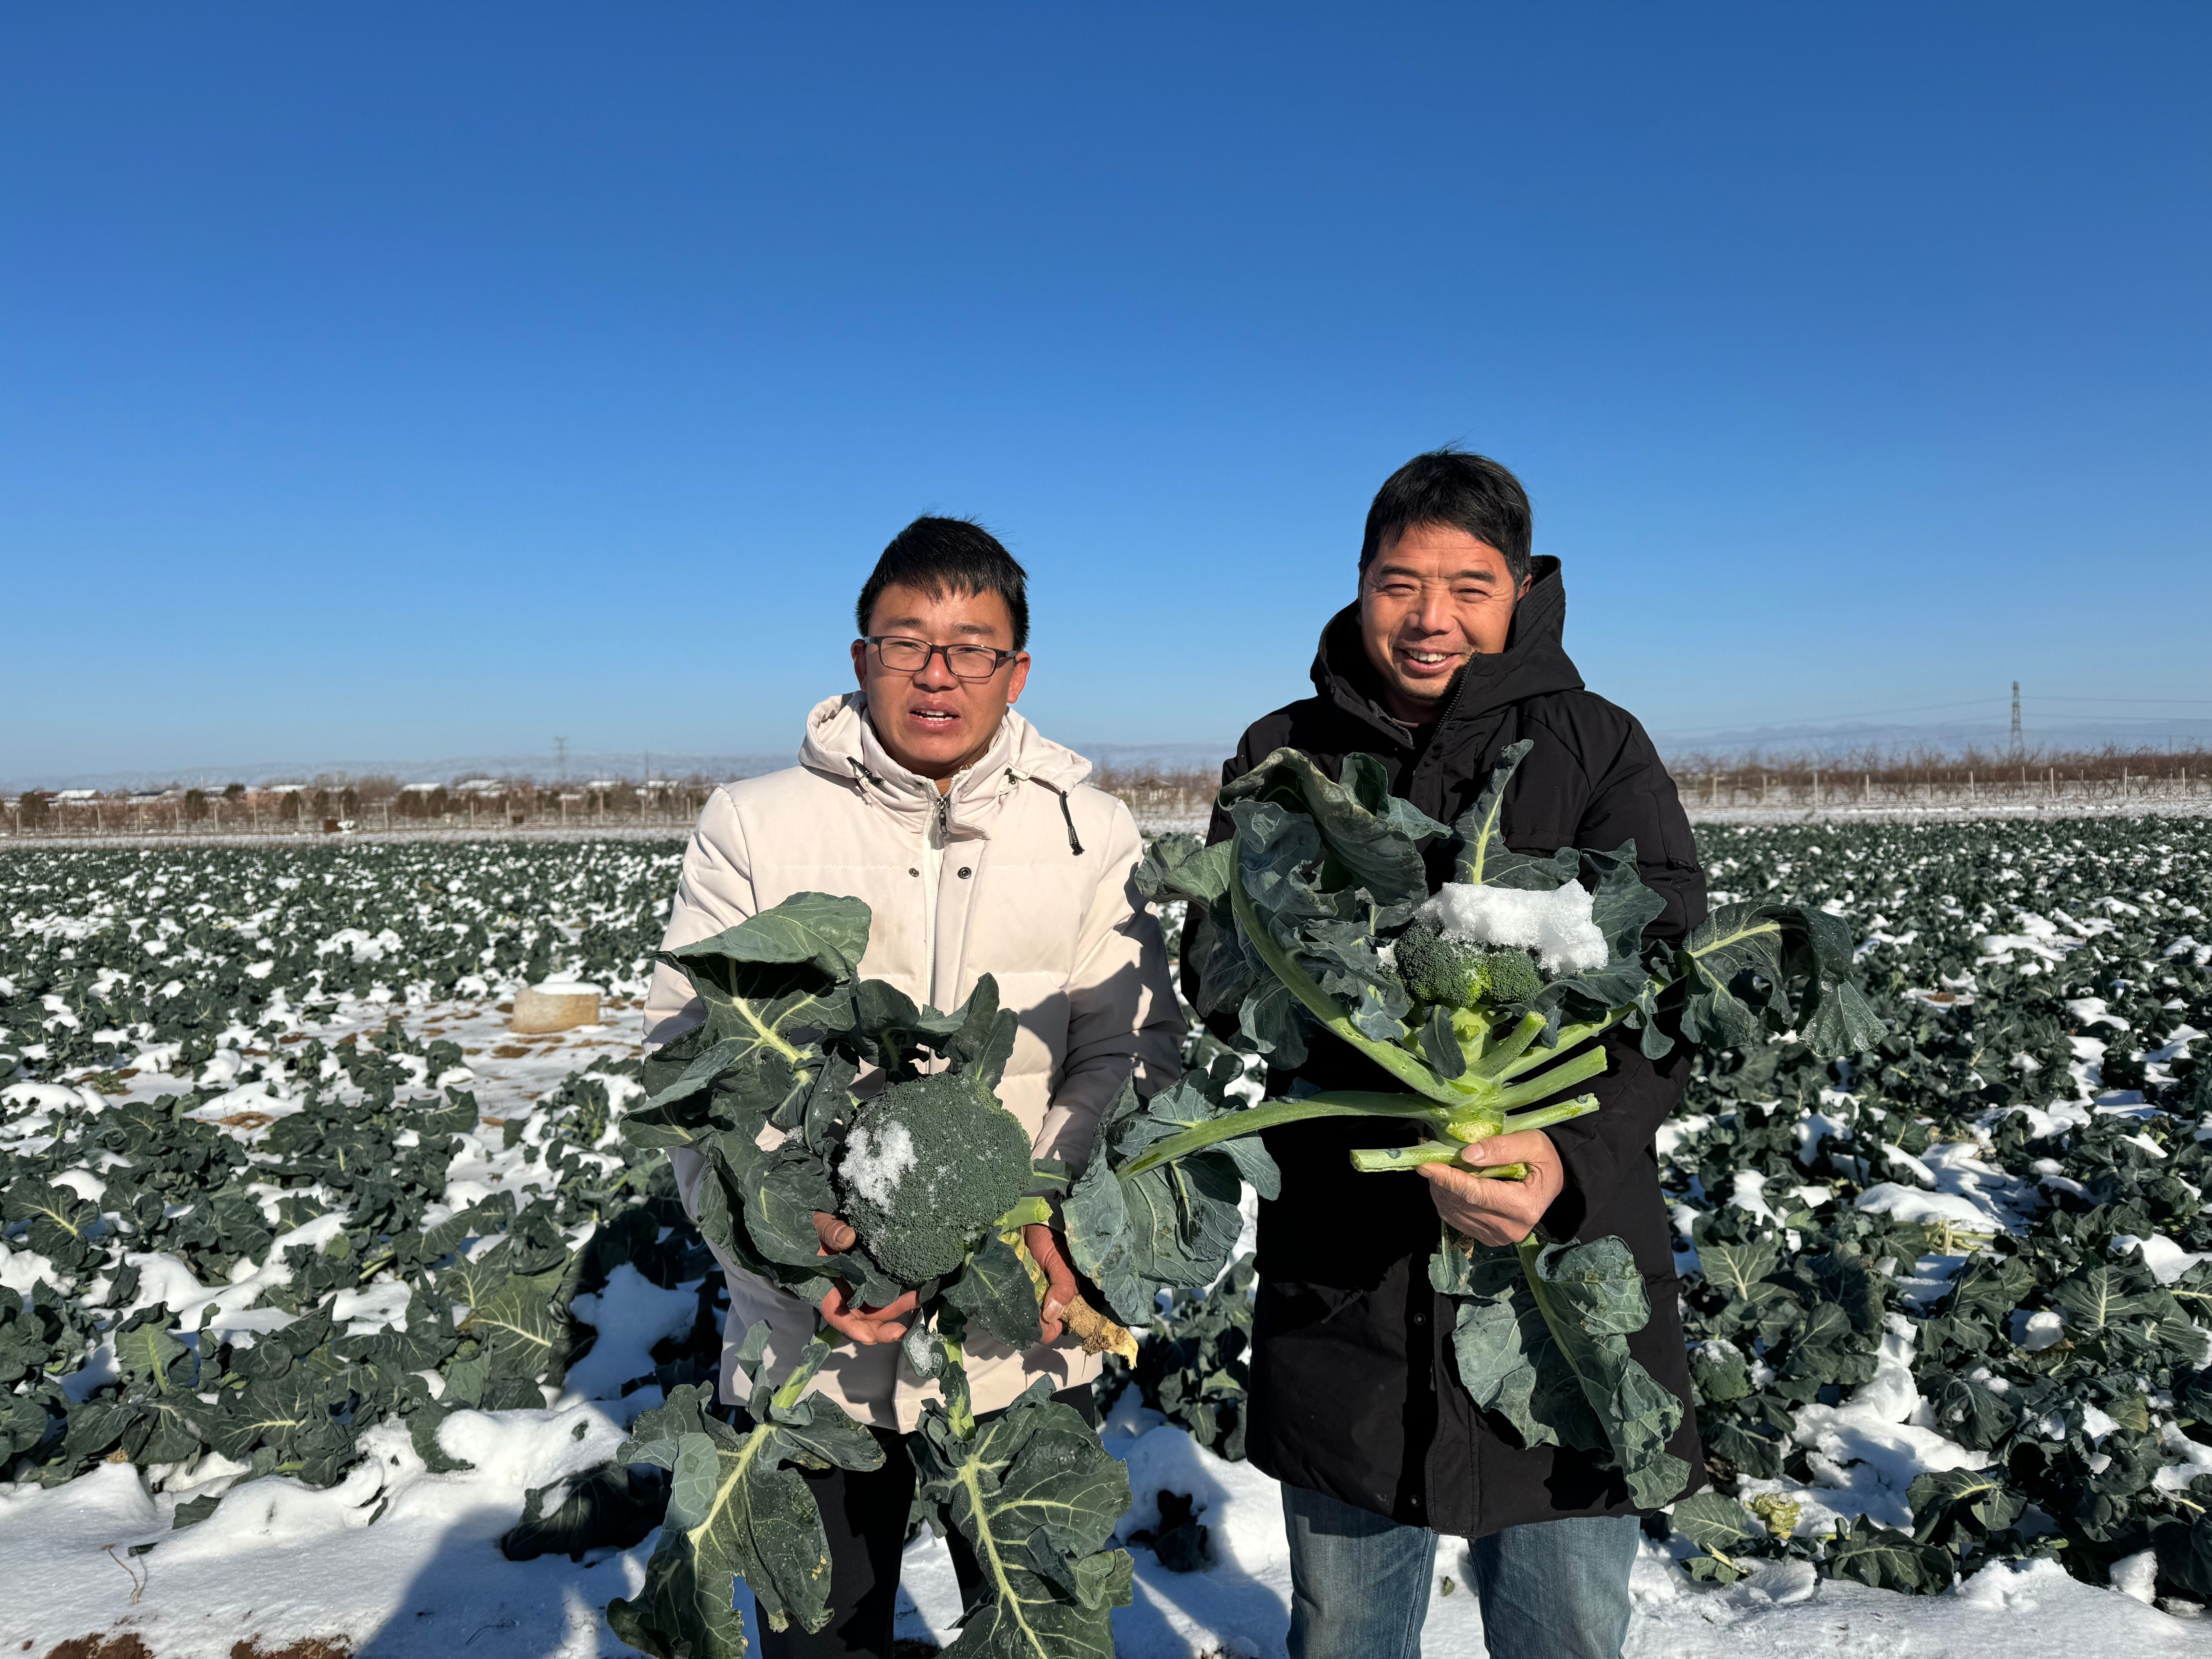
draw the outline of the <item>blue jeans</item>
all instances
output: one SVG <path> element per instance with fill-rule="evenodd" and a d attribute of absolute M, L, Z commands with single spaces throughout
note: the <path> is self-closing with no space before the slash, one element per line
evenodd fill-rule
<path fill-rule="evenodd" d="M 1418 1659 L 1434 1570 L 1437 1534 L 1352 1507 L 1322 1493 L 1285 1484 L 1282 1489 L 1293 1582 L 1289 1659 Z M 1640 1526 L 1635 1516 L 1566 1518 L 1514 1527 L 1470 1542 L 1472 1589 L 1479 1595 L 1489 1659 L 1619 1659 L 1630 1621 L 1630 1576 Z"/>

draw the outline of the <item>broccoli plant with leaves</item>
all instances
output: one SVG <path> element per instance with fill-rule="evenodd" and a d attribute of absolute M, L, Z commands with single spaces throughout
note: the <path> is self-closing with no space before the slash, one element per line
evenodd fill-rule
<path fill-rule="evenodd" d="M 1272 1197 L 1278 1177 L 1255 1133 L 1319 1117 L 1370 1116 L 1416 1126 L 1421 1141 L 1353 1152 L 1353 1167 L 1369 1173 L 1455 1158 L 1468 1144 L 1564 1121 L 1599 1107 L 1580 1087 L 1607 1069 L 1601 1035 L 1620 1026 L 1655 1060 L 1682 1040 L 1746 1047 L 1790 1031 L 1818 1053 L 1849 1054 L 1879 1039 L 1884 1028 L 1848 978 L 1851 941 L 1839 921 L 1809 907 L 1725 904 L 1677 946 L 1644 942 L 1663 903 L 1638 877 L 1635 846 L 1534 856 L 1510 850 L 1500 830 L 1505 789 L 1530 743 L 1507 749 L 1472 810 L 1449 827 L 1390 794 L 1381 762 L 1354 754 L 1333 781 L 1305 754 L 1280 750 L 1222 792 L 1236 834 L 1212 847 L 1156 846 L 1139 873 L 1148 895 L 1186 899 L 1200 1013 L 1234 1018 L 1240 1044 L 1279 1070 L 1297 1068 L 1322 1031 L 1369 1058 L 1404 1091 L 1323 1091 L 1246 1105 L 1230 1097 L 1234 1063 L 1141 1103 L 1127 1091 L 1103 1125 L 1101 1152 L 1073 1185 L 1066 1206 L 1073 1256 L 1125 1322 L 1146 1316 L 1156 1287 L 1208 1283 L 1232 1248 L 1239 1178 Z M 1454 1348 L 1469 1391 L 1530 1444 L 1560 1443 L 1607 1455 L 1639 1504 L 1658 1505 L 1679 1492 L 1690 1472 L 1663 1449 L 1680 1419 L 1680 1405 L 1628 1355 L 1624 1337 L 1648 1322 L 1642 1281 L 1626 1247 L 1614 1238 L 1486 1249 L 1447 1233 L 1431 1267 L 1432 1284 L 1458 1302 Z M 1424 843 L 1448 836 L 1457 878 L 1431 892 Z M 1526 1170 L 1503 1165 L 1485 1173 L 1513 1179 Z"/>
<path fill-rule="evenodd" d="M 696 1200 L 700 1231 L 728 1260 L 817 1306 L 839 1284 L 861 1305 L 884 1305 L 909 1290 L 921 1298 L 905 1349 L 917 1372 L 940 1383 L 911 1442 L 921 1499 L 941 1529 L 957 1530 L 984 1568 L 984 1592 L 964 1613 L 961 1656 L 1111 1654 L 1110 1608 L 1130 1600 L 1129 1557 L 1105 1547 L 1129 1499 L 1126 1476 L 1075 1413 L 1036 1389 L 986 1420 L 971 1409 L 963 1357 L 975 1335 L 1023 1349 L 1040 1341 L 1043 1276 L 1022 1244 L 1022 1226 L 1047 1219 L 1066 1171 L 1030 1159 L 1029 1135 L 994 1097 L 1016 1031 L 988 975 L 960 1009 L 942 1014 L 858 973 L 872 918 L 860 900 L 803 893 L 713 938 L 664 955 L 698 990 L 704 1021 L 647 1060 L 647 1099 L 622 1126 L 633 1145 L 690 1153 L 702 1164 Z M 809 1385 L 834 1350 L 822 1330 L 776 1380 L 763 1322 L 738 1353 L 750 1397 L 732 1425 L 700 1389 L 679 1389 L 637 1425 L 623 1460 L 672 1472 L 670 1514 L 640 1595 L 610 1607 L 612 1626 L 630 1644 L 667 1658 L 738 1655 L 745 1643 L 732 1601 L 733 1578 L 744 1578 L 770 1626 L 818 1630 L 828 1617 L 829 1587 L 820 1518 L 799 1469 L 874 1468 L 883 1454 L 872 1435 Z M 1066 1322 L 1092 1351 L 1135 1351 L 1128 1334 L 1078 1300 Z M 823 1254 L 815 1212 L 837 1212 L 854 1223 L 857 1243 L 841 1255 Z"/>

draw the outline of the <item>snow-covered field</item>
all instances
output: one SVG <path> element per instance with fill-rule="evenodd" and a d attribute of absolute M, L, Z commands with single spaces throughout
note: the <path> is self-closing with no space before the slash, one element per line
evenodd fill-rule
<path fill-rule="evenodd" d="M 0 1193 L 8 1201 L 0 1282 L 22 1303 L 0 1328 L 17 1478 L 0 1493 L 0 1650 L 39 1654 L 100 1632 L 112 1659 L 272 1653 L 316 1640 L 362 1655 L 616 1655 L 600 1608 L 640 1584 L 652 1537 L 512 1559 L 502 1550 L 530 1503 L 550 1515 L 696 1357 L 702 1283 L 665 1239 L 592 1255 L 631 1169 L 616 1134 L 639 1034 L 641 969 L 675 848 L 10 854 L 0 866 Z M 1733 1492 L 1799 1505 L 1793 1545 L 1742 1548 L 1735 1583 L 1693 1581 L 1688 1536 L 1648 1540 L 1636 1572 L 1632 1654 L 2212 1653 L 2212 1625 L 2137 1547 L 2086 1583 L 2033 1543 L 2090 1523 L 2047 1511 L 2064 1486 L 2039 1462 L 2014 1561 L 1954 1540 L 1972 1575 L 1936 1595 L 1908 1595 L 1832 1576 L 1819 1540 L 1839 1521 L 1914 1531 L 1916 1477 L 2014 1464 L 2032 1443 L 2112 1497 L 2112 1537 L 2189 1510 L 2212 1460 L 2175 1383 L 2151 1387 L 2106 1352 L 2063 1289 L 2109 1260 L 2180 1296 L 2203 1277 L 2200 1121 L 2207 847 L 2139 825 L 2123 850 L 2075 824 L 1976 831 L 1868 830 L 1824 848 L 1802 831 L 1724 831 L 1707 842 L 1717 888 L 1795 890 L 1850 918 L 1869 988 L 1917 1020 L 1895 1053 L 1817 1079 L 1796 1059 L 1716 1064 L 1662 1140 L 1689 1307 L 1715 1420 L 1741 1429 Z M 1158 1523 L 1161 1492 L 1188 1496 L 1211 1542 L 1200 1570 L 1173 1573 L 1138 1544 L 1136 1602 L 1115 1614 L 1116 1650 L 1130 1656 L 1283 1653 L 1288 1571 L 1273 1483 L 1206 1449 L 1127 1389 L 1106 1426 L 1136 1495 L 1122 1537 Z M 71 1463 L 30 1419 L 115 1396 L 189 1414 L 177 1376 L 253 1389 L 276 1344 L 325 1313 L 359 1401 L 322 1485 L 312 1440 L 241 1434 L 230 1404 L 179 1440 L 158 1422 Z M 545 1201 L 547 1260 L 569 1261 L 566 1361 L 496 1388 L 450 1346 L 398 1382 L 380 1375 L 473 1304 L 450 1276 L 523 1246 L 506 1194 Z M 1875 1326 L 1812 1341 L 1822 1307 L 1789 1266 L 1856 1226 L 1882 1249 Z M 464 1091 L 475 1116 L 434 1166 L 404 1127 L 364 1144 L 392 1170 L 349 1171 L 339 1124 L 311 1144 L 279 1127 L 340 1101 L 362 1112 L 448 1109 Z M 1931 1357 L 1978 1343 L 1954 1369 L 1984 1396 L 2045 1387 L 2052 1425 L 1978 1448 L 1952 1409 Z M 503 1004 L 516 984 L 566 970 L 610 988 L 605 1024 L 550 1036 L 511 1036 Z M 222 1139 L 268 1176 L 244 1208 L 198 1232 L 180 1155 Z M 904 1635 L 949 1642 L 957 1601 L 944 1546 L 926 1536 L 908 1549 Z M 1480 1619 L 1457 1546 L 1446 1540 L 1423 1644 L 1428 1654 L 1480 1655 Z M 459 1266 L 363 1262 L 362 1216 L 380 1203 L 421 1231 L 454 1222 Z M 1979 1337 L 1953 1290 L 1970 1263 L 2026 1262 Z M 1747 1298 L 1720 1289 L 1763 1249 L 1777 1256 Z M 2177 1352 L 2208 1319 L 2194 1299 L 2157 1340 Z M 66 1293 L 42 1336 L 26 1332 L 43 1285 Z M 145 1127 L 165 1097 L 205 1130 Z M 1772 1442 L 1756 1412 L 1787 1401 L 1787 1436 Z"/>

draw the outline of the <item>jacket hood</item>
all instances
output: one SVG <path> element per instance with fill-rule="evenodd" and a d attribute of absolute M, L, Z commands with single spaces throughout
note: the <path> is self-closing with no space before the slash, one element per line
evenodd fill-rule
<path fill-rule="evenodd" d="M 1440 723 L 1440 729 L 1476 722 L 1504 705 L 1540 695 L 1582 689 L 1584 683 L 1563 647 L 1565 605 L 1561 563 L 1554 556 L 1540 556 L 1532 560 L 1532 586 L 1516 606 L 1504 650 L 1498 654 L 1474 657 L 1463 670 Z M 1383 704 L 1382 679 L 1368 659 L 1360 635 L 1357 602 L 1337 613 L 1324 627 L 1310 675 L 1318 695 L 1401 742 L 1409 730 Z"/>
<path fill-rule="evenodd" d="M 856 783 L 891 811 L 920 815 L 932 810 L 939 798 L 936 783 L 909 770 L 889 754 L 866 715 L 866 695 L 856 690 L 823 700 L 811 711 L 799 759 L 800 765 L 848 783 Z M 1088 781 L 1094 769 L 1089 760 L 1045 738 L 1015 709 L 1008 708 L 990 746 L 978 761 L 957 775 L 947 796 L 953 815 L 1034 781 L 1063 794 Z"/>

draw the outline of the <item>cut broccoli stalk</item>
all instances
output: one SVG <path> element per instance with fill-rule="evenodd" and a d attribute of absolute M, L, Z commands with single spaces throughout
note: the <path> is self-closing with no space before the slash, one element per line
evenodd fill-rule
<path fill-rule="evenodd" d="M 1447 1108 L 1415 1096 L 1365 1091 L 1334 1091 L 1291 1100 L 1271 1101 L 1205 1121 L 1148 1147 L 1115 1173 L 1127 1178 L 1220 1142 L 1282 1125 L 1328 1117 L 1367 1116 L 1412 1121 L 1431 1127 L 1437 1137 L 1417 1146 L 1354 1151 L 1351 1156 L 1353 1167 L 1364 1173 L 1381 1172 L 1456 1158 L 1467 1146 L 1501 1135 L 1549 1127 L 1598 1110 L 1598 1101 L 1589 1094 L 1520 1111 L 1471 1112 L 1463 1107 Z M 1544 1100 L 1566 1084 L 1552 1080 L 1571 1071 L 1576 1081 L 1605 1069 L 1603 1053 L 1593 1050 L 1514 1092 Z M 1495 1165 L 1480 1172 L 1501 1179 L 1525 1179 L 1525 1165 Z"/>

